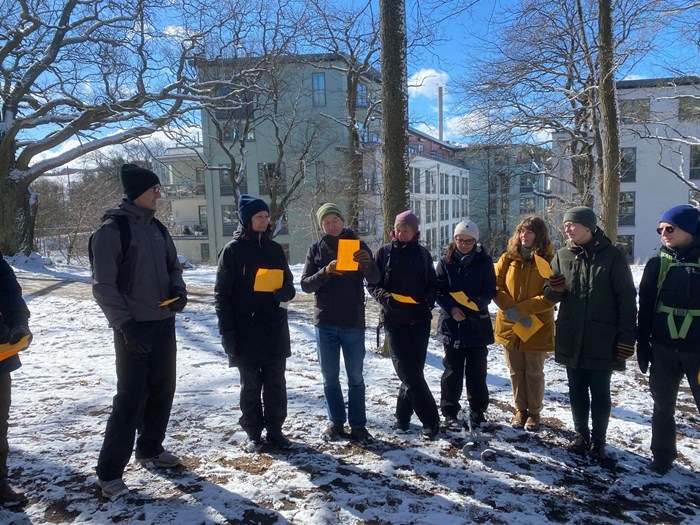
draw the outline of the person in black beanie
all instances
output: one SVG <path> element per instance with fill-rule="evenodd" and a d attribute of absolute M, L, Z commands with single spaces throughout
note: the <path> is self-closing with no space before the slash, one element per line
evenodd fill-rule
<path fill-rule="evenodd" d="M 124 164 L 121 169 L 121 180 L 126 196 L 119 206 L 105 213 L 102 224 L 90 239 L 93 294 L 113 330 L 116 359 L 117 389 L 97 465 L 98 483 L 105 497 L 114 498 L 129 491 L 122 478 L 136 441 L 136 459 L 138 463 L 171 469 L 181 463 L 177 457 L 162 447 L 170 414 L 176 385 L 176 353 L 175 314 L 183 310 L 187 302 L 186 287 L 182 277 L 182 270 L 172 238 L 163 224 L 155 218 L 157 202 L 161 195 L 160 181 L 153 172 L 133 164 Z"/>
<path fill-rule="evenodd" d="M 651 447 L 653 458 L 649 468 L 662 476 L 670 470 L 677 456 L 675 412 L 678 392 L 683 375 L 687 378 L 696 406 L 700 410 L 700 210 L 690 205 L 679 205 L 668 210 L 660 216 L 658 230 L 662 243 L 659 254 L 647 261 L 639 287 L 639 307 L 637 345 L 637 357 L 641 371 L 645 374 L 651 363 L 649 385 L 654 402 Z"/>
<path fill-rule="evenodd" d="M 23 342 L 22 347 L 27 347 L 33 338 L 28 326 L 30 314 L 26 304 L 22 297 L 22 291 L 13 270 L 0 253 L 0 347 L 16 345 Z M 18 353 L 13 353 L 12 348 L 7 348 L 6 353 L 0 353 L 0 504 L 7 505 L 16 505 L 25 503 L 26 499 L 23 492 L 14 489 L 8 482 L 8 474 L 7 461 L 9 449 L 7 436 L 8 432 L 8 421 L 11 402 L 11 373 L 19 368 L 21 364 Z"/>
<path fill-rule="evenodd" d="M 254 196 L 243 194 L 238 201 L 239 226 L 232 239 L 219 254 L 215 288 L 215 305 L 222 345 L 228 357 L 229 367 L 238 367 L 240 378 L 240 400 L 241 416 L 238 421 L 248 437 L 243 444 L 244 451 L 254 452 L 262 447 L 262 430 L 266 429 L 266 441 L 277 448 L 286 449 L 292 445 L 281 429 L 287 417 L 286 358 L 291 355 L 291 348 L 286 305 L 296 296 L 292 274 L 282 247 L 272 239 L 268 204 Z"/>

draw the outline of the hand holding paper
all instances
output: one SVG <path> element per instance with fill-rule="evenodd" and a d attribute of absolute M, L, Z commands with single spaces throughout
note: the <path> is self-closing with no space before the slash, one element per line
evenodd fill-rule
<path fill-rule="evenodd" d="M 360 241 L 357 239 L 340 239 L 338 242 L 338 254 L 335 269 L 338 271 L 356 271 L 359 269 L 358 264 L 354 257 L 356 252 L 360 250 Z"/>
<path fill-rule="evenodd" d="M 460 291 L 456 292 L 450 292 L 450 295 L 460 304 L 470 309 L 475 311 L 479 311 L 478 305 L 469 299 L 464 292 Z"/>
<path fill-rule="evenodd" d="M 259 292 L 273 292 L 281 288 L 283 284 L 283 270 L 279 269 L 271 269 L 259 268 L 257 271 L 254 286 L 254 291 Z"/>

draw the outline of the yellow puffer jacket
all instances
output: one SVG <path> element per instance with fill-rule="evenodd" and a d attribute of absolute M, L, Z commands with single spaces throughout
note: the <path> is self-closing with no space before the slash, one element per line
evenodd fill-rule
<path fill-rule="evenodd" d="M 524 260 L 520 254 L 506 252 L 500 258 L 496 266 L 497 294 L 494 301 L 499 308 L 496 319 L 494 334 L 496 341 L 508 348 L 524 351 L 554 351 L 554 303 L 544 297 L 543 292 L 544 278 L 540 275 L 534 259 Z M 516 307 L 521 318 L 535 314 L 544 325 L 524 343 L 513 331 L 513 323 L 507 319 L 504 310 Z M 544 259 L 550 261 L 553 254 L 549 252 Z"/>

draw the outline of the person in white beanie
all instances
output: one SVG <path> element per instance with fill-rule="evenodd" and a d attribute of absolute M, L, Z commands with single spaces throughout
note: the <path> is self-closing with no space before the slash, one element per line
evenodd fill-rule
<path fill-rule="evenodd" d="M 441 396 L 440 407 L 448 428 L 459 426 L 458 415 L 461 408 L 460 401 L 464 382 L 466 387 L 472 425 L 477 426 L 486 421 L 484 414 L 489 404 L 489 394 L 486 382 L 488 345 L 494 342 L 493 330 L 487 304 L 496 296 L 496 282 L 493 261 L 479 243 L 479 228 L 472 220 L 466 220 L 459 223 L 454 229 L 454 241 L 449 244 L 445 255 L 437 264 L 437 301 L 442 309 L 438 323 L 438 334 L 444 345 L 445 355 L 443 360 L 444 370 L 441 381 Z M 453 294 L 461 292 L 471 302 L 463 305 Z"/>

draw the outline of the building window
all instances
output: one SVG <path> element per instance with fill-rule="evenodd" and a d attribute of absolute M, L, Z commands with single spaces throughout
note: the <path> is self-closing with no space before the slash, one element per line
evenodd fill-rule
<path fill-rule="evenodd" d="M 520 177 L 520 193 L 532 193 L 534 189 L 536 179 L 536 175 L 532 174 L 522 174 Z"/>
<path fill-rule="evenodd" d="M 421 190 L 420 185 L 420 170 L 417 168 L 410 168 L 409 187 L 409 193 L 420 193 Z"/>
<path fill-rule="evenodd" d="M 284 167 L 281 165 L 279 171 L 276 170 L 276 163 L 258 163 L 258 173 L 259 195 L 266 195 L 273 191 L 278 195 L 284 195 L 286 192 L 286 180 L 284 174 Z"/>
<path fill-rule="evenodd" d="M 448 219 L 449 217 L 449 205 L 448 201 L 442 200 L 440 202 L 440 220 L 443 221 Z"/>
<path fill-rule="evenodd" d="M 628 148 L 621 148 L 620 169 L 621 175 L 620 182 L 636 182 L 636 147 L 630 147 Z"/>
<path fill-rule="evenodd" d="M 452 204 L 452 218 L 455 219 L 459 218 L 460 210 L 459 200 L 457 199 L 453 199 Z"/>
<path fill-rule="evenodd" d="M 694 145 L 690 147 L 690 153 L 689 174 L 689 178 L 694 180 L 700 179 L 700 146 Z"/>
<path fill-rule="evenodd" d="M 230 165 L 219 165 L 217 170 L 219 174 L 220 195 L 225 196 L 234 195 L 233 187 L 230 175 Z M 247 178 L 244 171 L 242 172 L 239 177 L 238 188 L 240 193 L 248 193 Z"/>
<path fill-rule="evenodd" d="M 444 173 L 440 173 L 442 174 L 439 174 L 440 182 L 440 194 L 444 195 L 449 193 L 449 175 Z"/>
<path fill-rule="evenodd" d="M 369 106 L 368 91 L 367 86 L 361 83 L 358 83 L 357 90 L 357 100 L 356 104 L 358 108 L 365 108 Z"/>
<path fill-rule="evenodd" d="M 628 261 L 634 261 L 634 235 L 618 235 L 617 240 L 617 246 L 625 255 Z"/>
<path fill-rule="evenodd" d="M 619 100 L 620 116 L 622 122 L 626 124 L 632 124 L 649 122 L 650 118 L 650 100 L 647 98 L 643 99 L 625 99 Z"/>
<path fill-rule="evenodd" d="M 696 207 L 700 207 L 700 191 L 696 190 L 689 190 L 688 203 Z"/>
<path fill-rule="evenodd" d="M 312 103 L 314 107 L 326 107 L 326 92 L 325 73 L 312 73 Z"/>
<path fill-rule="evenodd" d="M 234 205 L 221 205 L 221 213 L 222 219 L 223 235 L 227 237 L 233 235 L 236 227 L 237 213 Z"/>
<path fill-rule="evenodd" d="M 620 192 L 619 201 L 619 214 L 618 225 L 635 225 L 635 192 Z"/>
<path fill-rule="evenodd" d="M 535 198 L 532 196 L 520 196 L 520 214 L 530 214 L 535 213 Z"/>
<path fill-rule="evenodd" d="M 695 97 L 685 96 L 679 98 L 679 106 L 678 117 L 680 121 L 685 121 L 696 122 L 700 121 L 700 97 Z"/>
<path fill-rule="evenodd" d="M 285 213 L 279 218 L 278 219 L 279 224 L 280 222 L 279 228 L 280 229 L 276 231 L 276 234 L 287 234 L 289 233 L 288 222 L 287 214 Z M 277 226 L 276 224 L 275 227 Z"/>
<path fill-rule="evenodd" d="M 209 261 L 210 257 L 210 248 L 208 243 L 202 243 L 200 246 L 200 255 L 201 261 Z"/>

